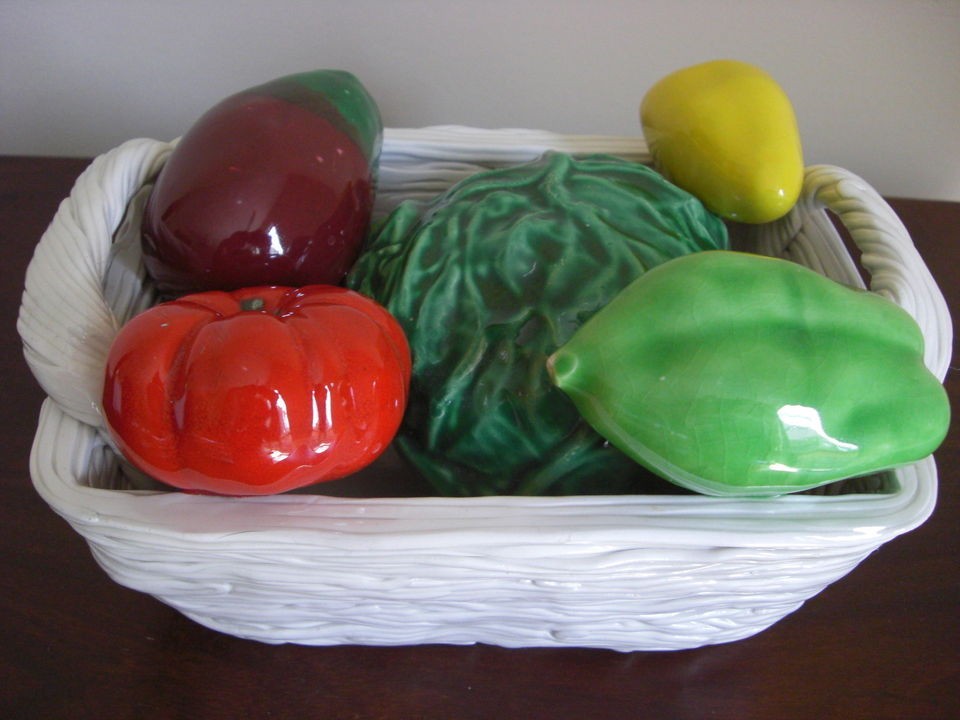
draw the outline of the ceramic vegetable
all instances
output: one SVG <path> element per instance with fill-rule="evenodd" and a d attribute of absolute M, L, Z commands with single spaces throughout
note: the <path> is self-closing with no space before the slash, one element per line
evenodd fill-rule
<path fill-rule="evenodd" d="M 859 476 L 922 459 L 940 444 L 950 423 L 946 391 L 923 363 L 923 340 L 917 324 L 903 309 L 877 294 L 848 288 L 790 261 L 732 252 L 708 252 L 676 259 L 645 274 L 582 327 L 549 361 L 552 377 L 599 432 L 639 462 L 684 488 L 716 495 L 773 495 L 816 487 L 843 478 Z"/>
<path fill-rule="evenodd" d="M 139 469 L 175 487 L 221 494 L 252 495 L 275 493 L 351 474 L 373 461 L 391 442 L 405 410 L 410 370 L 409 349 L 401 328 L 382 306 L 345 288 L 309 285 L 300 289 L 280 287 L 251 288 L 233 292 L 205 292 L 160 304 L 136 316 L 123 327 L 111 347 L 106 372 L 102 409 L 109 429 L 123 455 Z"/>
<path fill-rule="evenodd" d="M 700 198 L 709 209 L 728 219 L 748 223 L 766 223 L 785 215 L 797 201 L 803 178 L 803 160 L 801 142 L 793 107 L 786 93 L 768 73 L 751 64 L 730 60 L 716 60 L 681 69 L 661 79 L 644 95 L 640 110 L 642 129 L 656 166 L 671 180 Z"/>
<path fill-rule="evenodd" d="M 212 289 L 227 290 L 260 285 L 339 284 L 355 259 L 369 227 L 382 134 L 381 119 L 375 102 L 353 75 L 340 71 L 323 70 L 284 77 L 226 98 L 204 114 L 180 140 L 161 171 L 146 205 L 142 225 L 144 265 L 166 297 Z"/>
<path fill-rule="evenodd" d="M 602 439 L 586 424 L 568 398 L 549 383 L 545 359 L 592 315 L 642 272 L 673 257 L 700 250 L 727 247 L 725 225 L 696 199 L 640 164 L 603 156 L 576 159 L 558 152 L 528 164 L 470 176 L 427 207 L 411 203 L 402 204 L 386 221 L 349 276 L 348 285 L 381 301 L 404 327 L 413 349 L 414 367 L 409 411 L 395 445 L 443 495 L 544 494 L 640 492 L 651 476 Z"/>

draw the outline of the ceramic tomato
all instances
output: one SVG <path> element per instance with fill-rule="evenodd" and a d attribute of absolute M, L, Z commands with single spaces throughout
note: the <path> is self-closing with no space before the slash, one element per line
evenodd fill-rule
<path fill-rule="evenodd" d="M 316 285 L 301 288 L 259 287 L 230 292 L 212 291 L 185 296 L 156 306 L 134 317 L 122 328 L 111 347 L 106 369 L 102 408 L 110 432 L 122 454 L 135 466 L 157 479 L 181 489 L 233 495 L 271 494 L 349 475 L 370 463 L 387 448 L 398 428 L 406 406 L 411 366 L 409 347 L 401 327 L 384 308 L 361 294 L 340 287 Z"/>

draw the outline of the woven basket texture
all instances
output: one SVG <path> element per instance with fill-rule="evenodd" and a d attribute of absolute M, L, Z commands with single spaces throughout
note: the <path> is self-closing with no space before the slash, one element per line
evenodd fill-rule
<path fill-rule="evenodd" d="M 123 466 L 103 428 L 99 404 L 106 353 L 119 326 L 157 300 L 140 264 L 138 230 L 146 194 L 175 144 L 137 138 L 98 157 L 77 181 L 39 243 L 27 274 L 18 326 L 28 364 L 46 393 L 31 457 L 31 475 L 38 493 L 86 539 L 98 563 L 116 582 L 154 596 L 210 628 L 269 643 L 394 645 L 428 643 L 603 647 L 622 651 L 680 649 L 741 639 L 765 629 L 853 568 L 880 545 L 924 522 L 935 506 L 937 477 L 933 459 L 820 492 L 758 501 L 684 495 L 619 497 L 354 498 L 302 493 L 256 498 L 222 498 L 167 492 Z M 925 362 L 942 381 L 949 364 L 953 331 L 945 301 L 896 214 L 865 181 L 840 167 L 808 167 L 800 202 L 788 216 L 739 238 L 747 249 L 796 261 L 840 282 L 883 294 L 905 308 L 918 321 L 926 341 Z M 647 149 L 639 138 L 561 135 L 535 130 L 489 130 L 448 126 L 384 131 L 376 214 L 382 217 L 404 199 L 428 200 L 473 172 L 530 161 L 550 149 L 580 154 L 603 152 L 648 163 Z M 401 472 L 400 465 L 388 459 L 377 472 Z"/>

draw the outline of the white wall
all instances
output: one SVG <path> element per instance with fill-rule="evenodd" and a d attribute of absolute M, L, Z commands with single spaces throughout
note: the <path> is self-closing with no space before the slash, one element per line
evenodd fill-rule
<path fill-rule="evenodd" d="M 730 56 L 758 64 L 775 76 L 794 101 L 809 162 L 840 164 L 863 176 L 885 194 L 960 200 L 960 0 L 234 0 L 0 0 L 0 154 L 96 155 L 132 136 L 168 139 L 181 134 L 203 110 L 230 93 L 290 72 L 334 66 L 353 71 L 376 97 L 387 125 L 395 127 L 453 123 L 487 127 L 533 127 L 571 133 L 638 134 L 637 106 L 646 88 L 668 71 L 707 59 Z"/>

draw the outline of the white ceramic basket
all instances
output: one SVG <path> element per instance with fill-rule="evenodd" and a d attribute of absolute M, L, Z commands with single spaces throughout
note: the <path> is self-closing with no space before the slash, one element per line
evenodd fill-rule
<path fill-rule="evenodd" d="M 274 643 L 341 644 L 489 643 L 504 646 L 585 646 L 627 651 L 677 649 L 737 640 L 767 628 L 854 567 L 881 544 L 921 524 L 934 508 L 937 483 L 933 458 L 880 476 L 857 491 L 745 501 L 698 496 L 417 498 L 359 499 L 300 493 L 257 498 L 219 498 L 148 489 L 122 468 L 104 433 L 98 406 L 108 345 L 124 320 L 155 301 L 140 266 L 136 236 L 143 198 L 174 144 L 134 139 L 97 158 L 79 179 L 41 240 L 28 271 L 18 326 L 28 363 L 46 392 L 31 458 L 31 474 L 39 494 L 87 540 L 98 563 L 119 583 L 155 596 L 204 625 L 238 636 Z M 795 260 L 843 283 L 863 287 L 860 273 L 825 210 L 831 210 L 849 230 L 875 291 L 888 296 L 916 317 L 926 339 L 926 364 L 942 380 L 949 362 L 952 329 L 946 304 L 899 219 L 867 183 L 839 168 L 820 166 L 808 169 L 801 200 L 784 220 L 755 229 L 754 250 Z M 647 162 L 646 148 L 639 138 L 564 136 L 539 131 L 436 128 L 385 131 L 377 212 L 383 215 L 404 198 L 427 199 L 477 170 L 529 161 L 550 148 L 576 153 L 605 152 Z"/>

